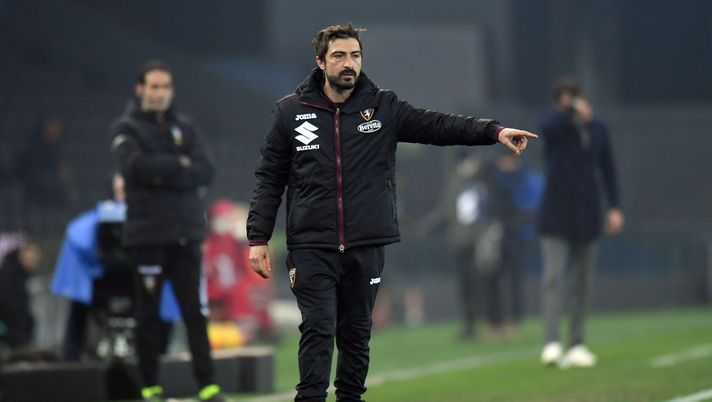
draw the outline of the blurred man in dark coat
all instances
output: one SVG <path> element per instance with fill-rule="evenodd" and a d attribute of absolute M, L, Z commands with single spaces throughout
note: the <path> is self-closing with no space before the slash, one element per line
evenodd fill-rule
<path fill-rule="evenodd" d="M 547 182 L 538 219 L 543 262 L 542 305 L 545 328 L 545 345 L 541 355 L 542 364 L 587 367 L 596 364 L 596 356 L 585 346 L 584 332 L 585 314 L 588 298 L 590 279 L 594 266 L 597 242 L 601 232 L 602 220 L 600 201 L 602 184 L 607 204 L 605 219 L 605 230 L 611 234 L 618 234 L 623 228 L 623 215 L 620 208 L 617 180 L 607 127 L 594 117 L 592 109 L 579 83 L 575 79 L 566 78 L 559 81 L 554 92 L 555 107 L 545 117 L 540 131 L 544 140 L 544 146 Z M 572 282 L 571 319 L 568 348 L 565 354 L 559 339 L 559 321 L 561 313 L 566 263 L 570 257 L 572 268 Z"/>

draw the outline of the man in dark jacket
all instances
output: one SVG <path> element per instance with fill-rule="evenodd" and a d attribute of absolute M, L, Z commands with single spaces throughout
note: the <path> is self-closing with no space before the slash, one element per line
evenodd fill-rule
<path fill-rule="evenodd" d="M 124 228 L 123 241 L 137 266 L 137 348 L 140 370 L 144 386 L 142 393 L 145 400 L 162 401 L 163 393 L 157 379 L 158 360 L 161 349 L 159 308 L 163 278 L 170 279 L 186 326 L 195 377 L 200 388 L 199 397 L 200 401 L 225 401 L 220 389 L 214 382 L 214 371 L 207 334 L 206 307 L 201 302 L 201 242 L 205 234 L 204 200 L 206 187 L 213 179 L 214 169 L 200 142 L 195 127 L 186 117 L 176 114 L 172 106 L 173 91 L 171 70 L 162 62 L 148 62 L 140 72 L 135 90 L 137 98 L 114 125 L 112 149 L 117 158 L 120 170 L 125 179 L 127 214 Z"/>
<path fill-rule="evenodd" d="M 18 349 L 31 346 L 33 339 L 35 321 L 31 311 L 31 299 L 27 287 L 28 279 L 38 267 L 41 254 L 37 244 L 30 241 L 25 241 L 17 248 L 6 255 L 0 265 L 0 345 L 14 349 Z"/>
<path fill-rule="evenodd" d="M 371 330 L 371 314 L 384 262 L 384 245 L 399 241 L 395 193 L 395 152 L 398 141 L 442 145 L 486 145 L 501 142 L 518 154 L 525 150 L 528 137 L 537 137 L 525 131 L 503 128 L 496 121 L 462 117 L 418 109 L 398 99 L 393 92 L 380 89 L 361 72 L 362 50 L 358 29 L 350 25 L 336 25 L 321 30 L 314 39 L 317 66 L 295 92 L 279 101 L 273 112 L 272 128 L 265 139 L 247 226 L 250 249 L 250 262 L 254 270 L 264 277 L 271 276 L 271 261 L 268 246 L 282 194 L 287 186 L 287 243 L 290 251 L 287 261 L 290 283 L 302 315 L 299 357 L 300 380 L 295 401 L 325 401 L 328 386 L 334 339 L 339 351 L 335 383 L 337 401 L 361 401 L 369 362 L 369 342 Z"/>
<path fill-rule="evenodd" d="M 608 233 L 615 234 L 621 231 L 623 226 L 623 215 L 620 209 L 616 174 L 607 130 L 604 124 L 596 119 L 582 89 L 576 80 L 566 78 L 560 80 L 555 89 L 555 108 L 545 116 L 541 131 L 544 139 L 546 168 L 546 186 L 538 218 L 543 264 L 542 287 L 542 311 L 545 327 L 545 345 L 541 354 L 542 363 L 548 365 L 558 364 L 563 367 L 588 367 L 596 364 L 596 357 L 584 344 L 584 322 L 590 279 L 593 269 L 596 250 L 596 239 L 600 236 L 601 223 L 599 176 L 604 187 L 608 206 L 605 225 Z M 566 257 L 570 257 L 572 268 L 572 294 L 571 321 L 568 348 L 566 355 L 559 341 L 559 320 L 562 307 Z"/>

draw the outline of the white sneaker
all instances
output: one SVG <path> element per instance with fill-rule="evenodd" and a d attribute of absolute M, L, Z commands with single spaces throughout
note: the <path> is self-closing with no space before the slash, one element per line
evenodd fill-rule
<path fill-rule="evenodd" d="M 558 363 L 562 356 L 563 352 L 563 348 L 559 342 L 551 342 L 545 345 L 541 353 L 540 359 L 542 364 L 547 365 L 554 365 Z"/>
<path fill-rule="evenodd" d="M 580 367 L 591 367 L 595 365 L 597 360 L 596 355 L 591 352 L 585 345 L 578 345 L 566 351 L 567 352 L 561 360 L 559 364 L 559 368 Z"/>

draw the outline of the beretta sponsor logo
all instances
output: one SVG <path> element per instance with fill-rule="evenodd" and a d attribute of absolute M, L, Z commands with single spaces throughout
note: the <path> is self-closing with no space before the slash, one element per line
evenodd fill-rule
<path fill-rule="evenodd" d="M 370 121 L 359 124 L 357 128 L 359 132 L 368 134 L 369 133 L 373 133 L 381 129 L 382 125 L 382 123 L 378 120 L 372 120 L 374 121 Z"/>

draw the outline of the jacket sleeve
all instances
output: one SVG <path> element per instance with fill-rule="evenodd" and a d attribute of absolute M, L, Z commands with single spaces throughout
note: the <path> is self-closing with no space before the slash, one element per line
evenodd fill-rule
<path fill-rule="evenodd" d="M 131 128 L 124 124 L 119 123 L 113 130 L 112 150 L 117 160 L 119 168 L 122 174 L 127 180 L 140 185 L 158 187 L 165 186 L 169 183 L 180 168 L 178 158 L 174 155 L 159 154 L 155 155 L 146 154 L 134 136 Z"/>
<path fill-rule="evenodd" d="M 194 130 L 194 137 L 190 149 L 185 155 L 189 157 L 191 161 L 190 167 L 180 167 L 175 175 L 170 182 L 169 185 L 178 189 L 192 189 L 201 186 L 206 186 L 212 183 L 214 176 L 215 170 L 207 152 L 203 146 L 198 131 Z"/>
<path fill-rule="evenodd" d="M 261 153 L 259 165 L 255 173 L 256 179 L 256 184 L 251 202 L 247 223 L 247 235 L 251 245 L 258 244 L 265 244 L 271 237 L 275 222 L 277 211 L 281 202 L 281 198 L 288 181 L 291 158 L 290 140 L 286 137 L 279 103 L 272 112 L 272 121 L 271 128 L 265 138 Z"/>
<path fill-rule="evenodd" d="M 606 200 L 607 198 L 609 208 L 615 208 L 620 207 L 619 199 L 617 173 L 615 167 L 608 132 L 605 126 L 601 125 L 600 127 L 603 135 L 601 159 L 600 162 L 603 182 L 606 192 Z"/>
<path fill-rule="evenodd" d="M 390 105 L 396 110 L 397 140 L 401 142 L 407 142 L 437 145 L 490 145 L 496 143 L 499 125 L 497 121 L 489 119 L 482 119 L 442 113 L 424 109 L 415 108 L 406 101 L 398 100 L 394 94 Z"/>

